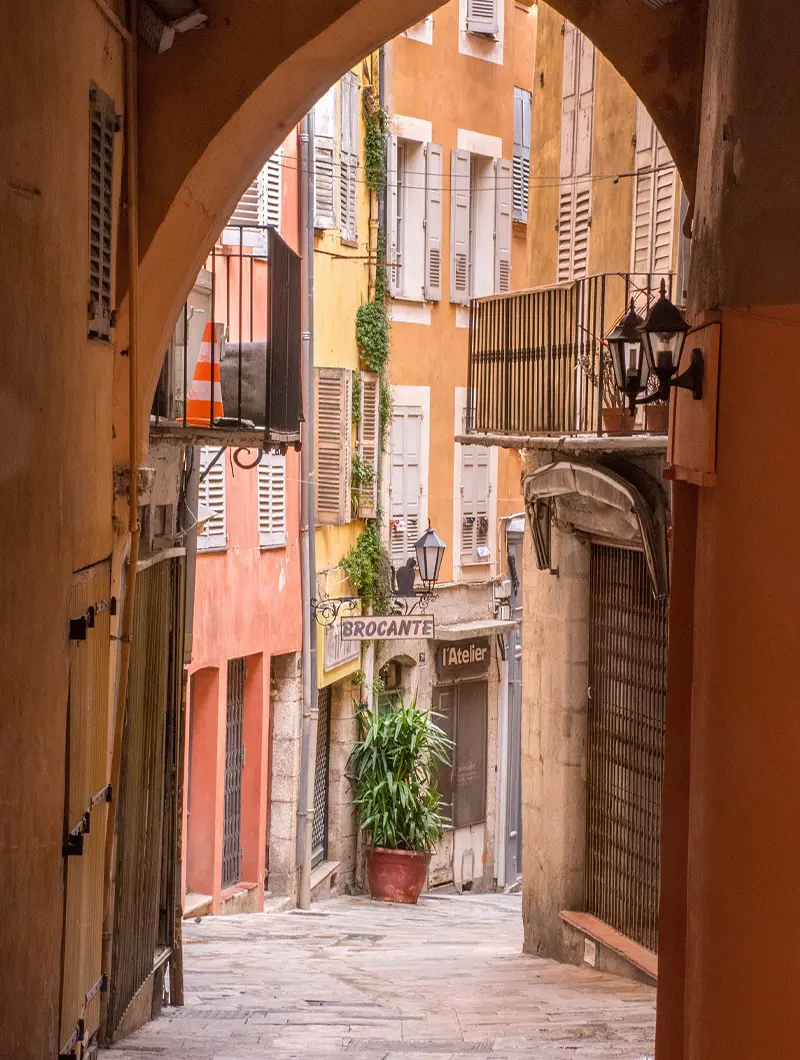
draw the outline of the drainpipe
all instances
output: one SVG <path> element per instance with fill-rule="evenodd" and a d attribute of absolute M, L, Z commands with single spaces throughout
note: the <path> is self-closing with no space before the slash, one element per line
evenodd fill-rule
<path fill-rule="evenodd" d="M 299 198 L 300 232 L 303 246 L 301 283 L 304 421 L 301 455 L 300 487 L 302 610 L 303 630 L 302 653 L 302 690 L 303 702 L 298 833 L 298 850 L 300 869 L 298 904 L 301 909 L 310 909 L 311 890 L 312 831 L 314 811 L 314 782 L 318 720 L 317 685 L 317 630 L 311 614 L 311 598 L 316 596 L 315 524 L 315 420 L 313 331 L 314 313 L 314 184 L 311 178 L 314 155 L 314 118 L 312 110 L 303 120 L 299 136 L 300 154 L 300 191 Z"/>
<path fill-rule="evenodd" d="M 126 37 L 125 86 L 125 156 L 126 160 L 129 299 L 128 373 L 129 381 L 129 519 L 130 549 L 121 623 L 119 627 L 119 672 L 110 769 L 112 800 L 107 819 L 104 852 L 104 884 L 101 970 L 106 979 L 106 989 L 101 992 L 101 1033 L 107 1041 L 112 1030 L 107 1024 L 112 957 L 116 870 L 116 807 L 119 790 L 122 743 L 126 710 L 140 532 L 138 517 L 139 499 L 138 464 L 138 421 L 137 384 L 139 296 L 138 287 L 139 252 L 138 239 L 137 66 L 138 44 L 137 27 L 138 0 L 129 0 L 129 36 Z"/>

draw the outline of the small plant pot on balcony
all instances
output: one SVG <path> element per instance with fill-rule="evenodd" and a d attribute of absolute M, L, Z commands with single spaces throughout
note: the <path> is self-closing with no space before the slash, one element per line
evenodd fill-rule
<path fill-rule="evenodd" d="M 648 432 L 656 434 L 667 434 L 668 430 L 669 414 L 669 405 L 665 403 L 645 405 L 645 425 Z"/>
<path fill-rule="evenodd" d="M 628 435 L 633 433 L 635 419 L 635 415 L 631 410 L 621 407 L 604 407 L 602 413 L 603 427 L 607 434 Z"/>
<path fill-rule="evenodd" d="M 369 850 L 367 857 L 368 880 L 371 896 L 375 899 L 387 902 L 410 904 L 416 904 L 425 884 L 431 855 L 427 853 L 398 850 L 376 847 Z"/>

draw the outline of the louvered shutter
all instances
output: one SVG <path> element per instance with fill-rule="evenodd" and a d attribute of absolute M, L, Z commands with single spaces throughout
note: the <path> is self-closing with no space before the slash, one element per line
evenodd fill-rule
<path fill-rule="evenodd" d="M 656 131 L 657 140 L 653 230 L 653 254 L 652 271 L 660 277 L 673 272 L 673 254 L 675 230 L 675 215 L 677 175 L 670 153 L 659 133 Z"/>
<path fill-rule="evenodd" d="M 280 150 L 272 156 L 259 176 L 259 224 L 273 227 L 280 232 L 281 212 L 282 158 Z"/>
<path fill-rule="evenodd" d="M 286 547 L 286 457 L 282 454 L 268 452 L 262 454 L 261 462 L 258 466 L 258 497 L 259 543 L 261 548 Z"/>
<path fill-rule="evenodd" d="M 357 203 L 358 135 L 358 117 L 359 83 L 357 75 L 349 73 L 341 79 L 340 101 L 341 138 L 340 163 L 340 222 L 342 239 L 354 243 L 357 238 L 356 211 Z"/>
<path fill-rule="evenodd" d="M 227 547 L 225 466 L 227 457 L 227 451 L 222 454 L 207 471 L 211 463 L 219 452 L 218 448 L 203 446 L 201 454 L 201 476 L 198 500 L 200 507 L 212 512 L 212 516 L 206 519 L 198 536 L 198 549 L 205 550 L 223 548 Z"/>
<path fill-rule="evenodd" d="M 632 281 L 635 288 L 643 290 L 649 286 L 656 288 L 661 277 L 672 272 L 675 222 L 676 172 L 668 150 L 643 104 L 639 101 L 637 109 L 637 123 L 635 163 L 637 172 L 635 183 L 633 210 L 633 233 L 631 263 Z"/>
<path fill-rule="evenodd" d="M 470 297 L 470 264 L 469 257 L 470 235 L 470 152 L 454 148 L 451 153 L 451 223 L 450 246 L 450 301 L 459 304 L 468 304 Z"/>
<path fill-rule="evenodd" d="M 491 551 L 488 537 L 490 484 L 489 479 L 489 448 L 481 446 L 462 446 L 462 476 L 461 489 L 462 499 L 461 512 L 462 516 L 461 551 L 462 564 L 486 563 L 490 559 Z"/>
<path fill-rule="evenodd" d="M 561 143 L 560 158 L 560 175 L 562 179 L 574 176 L 575 146 L 575 132 L 577 101 L 577 73 L 579 57 L 579 35 L 576 28 L 567 24 L 565 29 L 563 49 Z"/>
<path fill-rule="evenodd" d="M 116 127 L 116 117 L 113 101 L 96 86 L 92 86 L 90 115 L 89 248 L 88 335 L 93 338 L 109 339 L 111 324 L 113 208 L 114 142 Z"/>
<path fill-rule="evenodd" d="M 592 162 L 594 101 L 595 67 L 595 48 L 587 38 L 579 33 L 578 38 L 577 89 L 577 105 L 575 147 L 575 160 L 574 173 L 579 178 L 591 174 Z"/>
<path fill-rule="evenodd" d="M 466 23 L 467 32 L 493 37 L 497 37 L 499 30 L 498 4 L 503 0 L 467 0 Z"/>
<path fill-rule="evenodd" d="M 321 368 L 316 371 L 317 390 L 316 413 L 317 467 L 316 472 L 316 514 L 318 524 L 343 524 L 350 520 L 351 440 L 351 374 L 349 370 L 338 368 Z"/>
<path fill-rule="evenodd" d="M 527 223 L 528 213 L 531 131 L 531 93 L 515 86 L 514 91 L 514 141 L 513 164 L 513 220 L 522 223 Z"/>
<path fill-rule="evenodd" d="M 315 213 L 314 226 L 318 229 L 333 229 L 337 227 L 336 208 L 336 186 L 335 115 L 335 85 L 329 90 L 316 105 L 314 109 L 314 161 Z"/>
<path fill-rule="evenodd" d="M 392 297 L 399 297 L 402 293 L 402 279 L 400 265 L 398 258 L 400 234 L 399 229 L 399 161 L 398 138 L 391 132 L 387 139 L 387 265 L 389 292 Z"/>
<path fill-rule="evenodd" d="M 426 164 L 425 231 L 425 301 L 440 301 L 442 296 L 442 221 L 443 199 L 443 149 L 441 145 L 428 143 L 425 150 Z"/>
<path fill-rule="evenodd" d="M 595 50 L 592 44 L 573 27 L 565 23 L 562 93 L 561 176 L 559 194 L 557 280 L 563 282 L 585 277 L 589 270 L 589 236 L 591 224 L 591 183 L 595 66 Z"/>
<path fill-rule="evenodd" d="M 494 247 L 494 293 L 505 293 L 511 291 L 511 247 L 512 225 L 512 162 L 500 159 L 495 162 L 495 221 L 494 230 L 495 234 Z"/>
<path fill-rule="evenodd" d="M 421 450 L 422 436 L 422 408 L 413 406 L 396 406 L 393 410 L 391 437 L 391 477 L 390 492 L 391 500 L 390 553 L 392 565 L 397 568 L 403 565 L 409 557 L 415 556 L 414 546 L 420 535 Z"/>
<path fill-rule="evenodd" d="M 361 518 L 374 518 L 377 512 L 378 494 L 378 463 L 380 456 L 380 378 L 377 373 L 361 372 L 360 383 L 360 411 L 358 427 L 358 449 L 361 460 L 373 468 L 372 481 L 363 485 L 359 488 L 358 513 Z"/>

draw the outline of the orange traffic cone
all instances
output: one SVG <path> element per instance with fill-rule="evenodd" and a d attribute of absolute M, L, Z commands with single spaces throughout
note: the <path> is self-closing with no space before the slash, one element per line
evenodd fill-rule
<path fill-rule="evenodd" d="M 213 369 L 213 381 L 211 359 L 213 330 L 211 322 L 206 322 L 197 362 L 187 397 L 186 410 L 186 424 L 193 426 L 212 426 L 211 408 L 213 384 L 213 421 L 224 417 L 220 372 L 220 348 L 219 331 L 215 339 L 215 345 Z"/>

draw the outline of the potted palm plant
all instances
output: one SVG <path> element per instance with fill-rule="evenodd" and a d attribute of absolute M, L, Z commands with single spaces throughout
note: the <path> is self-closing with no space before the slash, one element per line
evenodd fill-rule
<path fill-rule="evenodd" d="M 448 762 L 449 739 L 435 723 L 431 712 L 418 709 L 415 698 L 410 705 L 399 704 L 382 713 L 363 708 L 358 713 L 360 739 L 351 752 L 347 769 L 360 824 L 367 841 L 367 873 L 371 897 L 385 901 L 415 904 L 424 886 L 431 853 L 439 840 L 446 822 L 439 812 L 439 796 L 436 774 L 439 764 Z"/>

